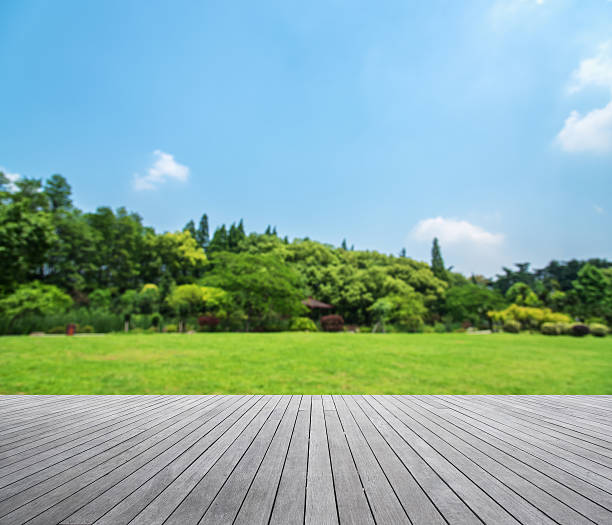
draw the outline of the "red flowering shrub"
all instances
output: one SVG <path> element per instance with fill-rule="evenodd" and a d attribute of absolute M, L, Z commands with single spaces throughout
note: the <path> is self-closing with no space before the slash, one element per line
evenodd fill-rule
<path fill-rule="evenodd" d="M 333 332 L 343 331 L 344 325 L 344 320 L 342 316 L 333 314 L 331 315 L 323 316 L 320 320 L 321 326 L 324 331 Z"/>

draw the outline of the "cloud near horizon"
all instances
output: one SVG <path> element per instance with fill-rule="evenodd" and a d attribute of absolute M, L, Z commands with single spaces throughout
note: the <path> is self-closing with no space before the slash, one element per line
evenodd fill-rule
<path fill-rule="evenodd" d="M 576 93 L 588 87 L 603 87 L 610 90 L 611 100 L 605 107 L 592 110 L 584 115 L 575 110 L 570 113 L 556 139 L 558 143 L 564 151 L 572 153 L 584 152 L 605 153 L 612 151 L 612 40 L 601 44 L 597 54 L 593 57 L 582 60 L 579 66 L 572 74 L 572 82 L 568 89 L 570 93 Z"/>
<path fill-rule="evenodd" d="M 173 155 L 156 149 L 153 153 L 155 159 L 152 165 L 149 169 L 146 175 L 142 176 L 138 174 L 134 174 L 133 179 L 133 186 L 135 190 L 152 190 L 157 188 L 168 180 L 176 180 L 184 183 L 188 179 L 190 170 L 187 166 L 179 163 L 175 160 Z"/>
<path fill-rule="evenodd" d="M 504 239 L 504 235 L 499 233 L 491 233 L 480 227 L 464 220 L 449 219 L 438 216 L 439 217 L 425 219 L 418 222 L 411 232 L 411 237 L 418 241 L 425 241 L 430 242 L 436 236 L 441 243 L 450 245 L 457 244 L 469 244 L 481 246 L 493 246 L 500 245 Z"/>

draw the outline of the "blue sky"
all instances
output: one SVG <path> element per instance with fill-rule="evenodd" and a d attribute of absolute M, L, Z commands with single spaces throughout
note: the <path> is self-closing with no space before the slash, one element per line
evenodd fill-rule
<path fill-rule="evenodd" d="M 0 3 L 0 167 L 9 174 L 43 178 L 61 172 L 72 185 L 77 206 L 90 211 L 99 205 L 126 206 L 159 230 L 175 230 L 207 211 L 213 226 L 244 219 L 248 232 L 276 224 L 280 235 L 311 238 L 338 245 L 344 237 L 357 248 L 396 253 L 403 247 L 416 259 L 428 260 L 432 236 L 439 236 L 446 263 L 466 273 L 495 274 L 501 266 L 528 260 L 540 267 L 553 258 L 612 257 L 612 2 L 605 0 L 526 0 L 395 2 L 288 2 L 27 1 L 5 0 Z"/>

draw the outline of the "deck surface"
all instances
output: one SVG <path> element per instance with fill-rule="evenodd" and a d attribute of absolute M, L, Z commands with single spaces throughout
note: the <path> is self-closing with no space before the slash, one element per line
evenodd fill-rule
<path fill-rule="evenodd" d="M 28 523 L 43 524 L 269 524 L 328 523 L 389 524 L 514 524 L 519 523 L 612 524 L 612 396 L 210 396 L 0 396 L 0 525 Z"/>

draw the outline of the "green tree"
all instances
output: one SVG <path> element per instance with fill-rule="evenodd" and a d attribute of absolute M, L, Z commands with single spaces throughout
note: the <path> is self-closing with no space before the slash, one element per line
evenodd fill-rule
<path fill-rule="evenodd" d="M 203 280 L 204 284 L 222 289 L 229 293 L 232 300 L 234 316 L 245 316 L 245 330 L 249 331 L 254 322 L 261 322 L 276 317 L 292 317 L 305 312 L 305 307 L 301 304 L 304 294 L 301 277 L 294 269 L 272 254 L 255 255 L 247 253 L 230 253 L 226 252 L 215 255 L 212 270 L 206 274 Z"/>
<path fill-rule="evenodd" d="M 197 239 L 196 234 L 197 236 L 197 230 L 196 232 L 195 224 L 193 220 L 191 220 L 183 227 L 183 231 L 188 231 L 194 239 Z"/>
<path fill-rule="evenodd" d="M 228 234 L 227 230 L 224 224 L 216 229 L 210 242 L 207 251 L 211 252 L 227 251 L 229 249 Z"/>
<path fill-rule="evenodd" d="M 434 238 L 432 247 L 431 256 L 431 268 L 433 273 L 438 279 L 445 280 L 447 279 L 447 272 L 445 268 L 438 240 L 437 238 Z"/>
<path fill-rule="evenodd" d="M 591 264 L 587 263 L 579 270 L 577 278 L 573 283 L 573 296 L 577 299 L 577 303 L 573 309 L 575 314 L 585 320 L 591 317 L 601 317 L 609 319 L 612 318 L 612 282 L 605 272 Z"/>
<path fill-rule="evenodd" d="M 33 282 L 19 286 L 12 294 L 0 299 L 0 314 L 8 319 L 13 320 L 26 314 L 49 315 L 66 311 L 72 304 L 72 299 L 58 288 L 56 286 L 43 284 L 38 281 Z"/>
<path fill-rule="evenodd" d="M 510 302 L 522 306 L 537 306 L 541 304 L 537 296 L 529 286 L 521 281 L 511 286 L 507 291 L 505 295 L 506 299 Z"/>
<path fill-rule="evenodd" d="M 11 291 L 19 284 L 44 277 L 44 268 L 49 250 L 57 239 L 50 214 L 43 210 L 33 208 L 29 200 L 21 196 L 15 201 L 0 205 L 0 291 Z"/>
<path fill-rule="evenodd" d="M 59 174 L 53 174 L 45 183 L 44 192 L 49 199 L 51 210 L 56 211 L 62 209 L 68 209 L 72 207 L 71 194 L 71 187 L 63 176 Z"/>
<path fill-rule="evenodd" d="M 183 331 L 185 318 L 192 315 L 196 315 L 203 310 L 205 305 L 204 298 L 204 292 L 201 285 L 193 284 L 184 284 L 176 287 L 166 299 L 167 304 L 179 315 L 179 331 Z"/>
<path fill-rule="evenodd" d="M 204 213 L 201 218 L 196 233 L 195 237 L 198 245 L 204 249 L 208 248 L 209 240 L 209 227 L 208 216 Z"/>
<path fill-rule="evenodd" d="M 496 290 L 492 290 L 477 284 L 469 283 L 463 285 L 452 287 L 446 292 L 444 308 L 445 313 L 452 321 L 457 322 L 469 321 L 472 325 L 477 326 L 481 324 L 490 325 L 490 320 L 487 312 L 491 310 L 497 310 L 503 308 L 506 303 L 503 296 Z"/>

